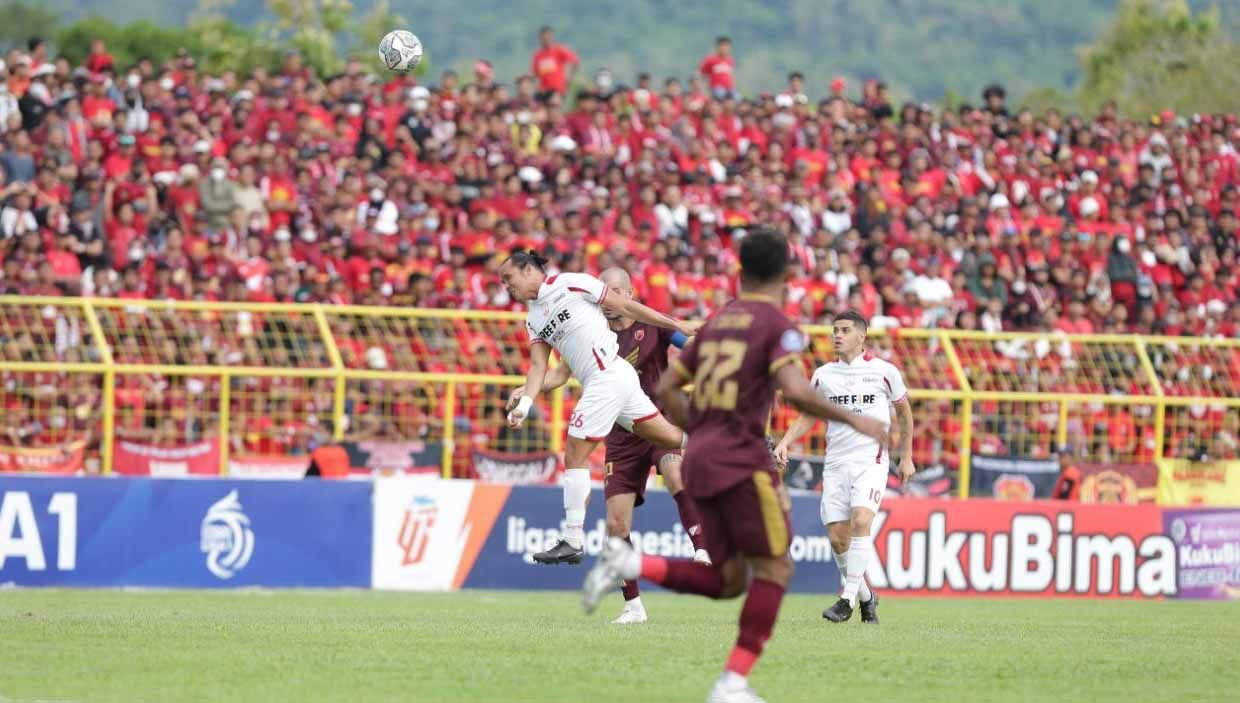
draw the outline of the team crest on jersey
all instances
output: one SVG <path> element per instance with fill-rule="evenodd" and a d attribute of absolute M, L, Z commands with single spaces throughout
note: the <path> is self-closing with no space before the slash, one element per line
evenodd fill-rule
<path fill-rule="evenodd" d="M 644 340 L 645 334 L 644 329 L 638 329 L 634 334 L 635 341 L 640 342 Z"/>
<path fill-rule="evenodd" d="M 795 353 L 805 350 L 805 340 L 803 335 L 798 330 L 792 329 L 788 329 L 783 334 L 780 340 L 781 346 L 786 352 Z"/>

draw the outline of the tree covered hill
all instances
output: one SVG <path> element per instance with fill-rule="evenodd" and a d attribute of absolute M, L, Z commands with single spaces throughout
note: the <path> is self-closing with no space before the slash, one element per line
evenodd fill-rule
<path fill-rule="evenodd" d="M 778 87 L 788 72 L 797 68 L 811 77 L 810 93 L 822 94 L 833 75 L 845 75 L 855 87 L 860 79 L 881 75 L 897 97 L 938 100 L 952 93 L 974 98 L 987 82 L 1002 81 L 1017 97 L 1044 86 L 1068 91 L 1082 78 L 1077 49 L 1096 40 L 1120 0 L 692 0 L 450 0 L 390 0 L 391 8 L 422 38 L 437 70 L 448 67 L 466 69 L 478 56 L 492 59 L 503 78 L 526 70 L 538 27 L 549 23 L 582 57 L 584 71 L 609 67 L 620 81 L 631 82 L 637 70 L 649 70 L 657 77 L 690 74 L 720 33 L 735 38 L 739 84 L 743 93 Z M 46 6 L 59 11 L 64 22 L 95 13 L 121 24 L 139 18 L 176 26 L 209 11 L 220 14 L 248 26 L 271 19 L 275 6 L 314 5 L 313 0 L 119 0 L 51 0 Z M 1194 11 L 1218 4 L 1224 29 L 1240 28 L 1240 0 L 1189 0 Z M 377 0 L 355 0 L 359 13 L 370 9 Z"/>

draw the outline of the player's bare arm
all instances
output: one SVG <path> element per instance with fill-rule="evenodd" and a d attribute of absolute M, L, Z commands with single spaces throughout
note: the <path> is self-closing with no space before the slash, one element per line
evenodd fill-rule
<path fill-rule="evenodd" d="M 798 368 L 793 365 L 785 365 L 776 372 L 777 382 L 784 395 L 785 400 L 802 412 L 832 422 L 839 422 L 849 425 L 859 432 L 882 443 L 886 440 L 887 426 L 877 420 L 852 413 L 843 407 L 824 398 L 816 392 Z"/>
<path fill-rule="evenodd" d="M 604 310 L 640 322 L 644 322 L 661 327 L 678 331 L 691 338 L 704 323 L 700 321 L 682 321 L 657 311 L 633 299 L 615 295 L 606 295 L 601 304 Z"/>
<path fill-rule="evenodd" d="M 566 384 L 571 379 L 571 371 L 567 365 L 563 363 L 547 372 L 543 381 L 540 392 L 548 392 Z M 522 385 L 511 390 L 505 409 L 510 412 L 525 394 L 526 386 Z"/>
<path fill-rule="evenodd" d="M 789 447 L 796 442 L 814 427 L 817 421 L 815 417 L 805 414 L 801 414 L 792 422 L 787 431 L 775 447 L 774 454 L 777 464 L 782 467 L 787 465 Z"/>
<path fill-rule="evenodd" d="M 551 348 L 547 343 L 534 343 L 530 350 L 530 367 L 526 378 L 525 389 L 542 389 L 546 377 Z M 509 412 L 508 417 L 509 425 L 514 428 L 518 428 L 527 416 L 530 408 L 538 395 L 538 391 L 524 395 Z"/>
<path fill-rule="evenodd" d="M 916 470 L 912 457 L 913 417 L 911 403 L 907 397 L 895 403 L 900 436 L 900 444 L 902 457 L 898 469 L 902 482 L 906 484 L 914 474 Z"/>
<path fill-rule="evenodd" d="M 667 418 L 675 425 L 679 427 L 684 427 L 688 424 L 689 414 L 689 396 L 684 387 L 690 380 L 680 373 L 675 365 L 671 365 L 660 377 L 656 389 L 657 399 Z"/>

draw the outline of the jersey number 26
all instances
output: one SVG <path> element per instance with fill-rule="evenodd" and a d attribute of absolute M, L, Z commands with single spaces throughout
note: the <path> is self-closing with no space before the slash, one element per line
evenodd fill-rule
<path fill-rule="evenodd" d="M 747 347 L 745 342 L 731 340 L 703 342 L 699 350 L 699 364 L 694 380 L 693 402 L 697 411 L 702 412 L 709 409 L 727 411 L 735 410 L 738 396 L 738 383 L 733 377 L 742 365 Z"/>

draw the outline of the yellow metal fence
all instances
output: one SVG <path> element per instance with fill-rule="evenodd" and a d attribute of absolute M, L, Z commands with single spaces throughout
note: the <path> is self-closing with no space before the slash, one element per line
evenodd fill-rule
<path fill-rule="evenodd" d="M 110 474 L 117 439 L 168 447 L 207 440 L 218 441 L 221 474 L 234 454 L 304 454 L 323 442 L 376 439 L 441 443 L 444 475 L 467 475 L 472 448 L 514 452 L 562 449 L 565 423 L 576 393 L 572 387 L 549 394 L 528 426 L 514 433 L 505 426 L 503 402 L 511 388 L 523 382 L 526 343 L 522 316 L 510 313 L 342 306 L 12 297 L 0 298 L 0 446 L 55 448 L 85 442 L 89 470 Z M 1236 458 L 1240 419 L 1240 340 L 903 330 L 871 335 L 870 350 L 896 364 L 904 373 L 915 410 L 914 458 L 920 466 L 940 465 L 956 473 L 962 496 L 968 493 L 970 457 L 979 454 L 1047 456 L 1067 445 L 1081 459 L 1099 462 L 1146 462 L 1163 457 Z M 831 359 L 829 329 L 810 326 L 809 366 Z M 779 405 L 772 419 L 772 432 L 781 435 L 793 413 Z M 804 438 L 801 451 L 819 451 L 822 440 L 817 431 Z"/>

